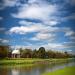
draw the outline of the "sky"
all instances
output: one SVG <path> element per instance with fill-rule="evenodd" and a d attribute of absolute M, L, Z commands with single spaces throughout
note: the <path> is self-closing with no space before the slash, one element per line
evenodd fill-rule
<path fill-rule="evenodd" d="M 40 47 L 44 47 L 48 50 L 52 49 L 53 50 L 63 51 L 67 51 L 71 53 L 75 54 L 75 0 L 0 0 L 0 45 L 9 45 L 13 48 L 25 48 L 38 49 Z"/>

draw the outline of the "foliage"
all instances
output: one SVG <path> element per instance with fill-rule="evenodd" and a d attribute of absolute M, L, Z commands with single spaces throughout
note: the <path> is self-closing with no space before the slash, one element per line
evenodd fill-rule
<path fill-rule="evenodd" d="M 8 56 L 9 46 L 0 46 L 0 58 L 4 58 Z"/>
<path fill-rule="evenodd" d="M 75 57 L 71 54 L 68 54 L 68 52 L 63 52 L 65 53 L 56 51 L 49 50 L 45 50 L 45 48 L 44 47 L 40 47 L 38 50 L 34 49 L 36 50 L 26 49 L 20 49 L 22 59 L 23 58 L 68 58 Z"/>
<path fill-rule="evenodd" d="M 30 49 L 23 49 L 25 50 L 20 50 L 21 52 L 21 57 L 24 58 L 31 58 L 32 56 L 32 50 Z"/>
<path fill-rule="evenodd" d="M 46 57 L 45 54 L 46 52 L 44 47 L 40 47 L 38 51 L 38 57 L 41 58 L 45 58 Z"/>
<path fill-rule="evenodd" d="M 70 58 L 75 57 L 74 55 L 67 53 L 69 52 L 63 52 L 65 53 L 56 51 L 49 50 L 45 50 L 45 48 L 44 47 L 40 47 L 37 51 L 36 49 L 34 50 L 28 49 L 24 49 L 20 48 L 20 57 L 23 58 L 44 58 L 42 59 L 49 58 Z M 11 48 L 9 51 L 9 46 L 0 46 L 0 58 L 2 58 L 6 57 L 11 58 L 12 50 L 11 52 Z"/>

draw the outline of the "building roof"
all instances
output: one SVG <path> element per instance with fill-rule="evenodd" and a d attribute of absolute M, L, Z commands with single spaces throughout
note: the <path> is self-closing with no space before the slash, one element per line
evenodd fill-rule
<path fill-rule="evenodd" d="M 18 50 L 14 50 L 13 49 L 12 54 L 20 54 L 20 51 Z"/>

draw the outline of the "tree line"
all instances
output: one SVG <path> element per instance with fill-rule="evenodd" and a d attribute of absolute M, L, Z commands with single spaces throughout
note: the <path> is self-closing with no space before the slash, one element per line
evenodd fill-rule
<path fill-rule="evenodd" d="M 73 55 L 68 53 L 69 52 L 61 52 L 49 50 L 45 50 L 45 48 L 44 47 L 40 47 L 37 51 L 36 49 L 34 50 L 28 49 L 24 49 L 20 48 L 21 58 L 68 58 L 75 57 Z"/>
<path fill-rule="evenodd" d="M 61 52 L 49 50 L 45 50 L 45 48 L 44 47 L 40 47 L 38 50 L 34 49 L 36 50 L 28 49 L 24 49 L 20 48 L 19 51 L 20 49 L 20 57 L 23 58 L 41 58 L 45 59 L 50 58 L 70 58 L 75 57 L 75 55 L 70 54 L 67 52 Z M 9 46 L 0 46 L 0 58 L 5 58 L 6 57 L 11 58 L 12 52 L 12 51 Z"/>

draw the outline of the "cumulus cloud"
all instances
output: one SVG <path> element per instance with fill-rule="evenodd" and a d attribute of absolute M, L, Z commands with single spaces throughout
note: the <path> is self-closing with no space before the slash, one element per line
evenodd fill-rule
<path fill-rule="evenodd" d="M 53 20 L 47 20 L 49 21 L 45 21 L 44 24 L 52 26 L 54 26 L 60 23 L 59 21 Z"/>
<path fill-rule="evenodd" d="M 0 10 L 1 10 L 7 7 L 12 7 L 16 5 L 18 1 L 19 0 L 2 0 L 2 2 L 0 4 Z"/>
<path fill-rule="evenodd" d="M 0 20 L 3 20 L 3 17 L 0 16 Z"/>
<path fill-rule="evenodd" d="M 70 29 L 69 28 L 66 32 L 65 30 L 65 36 L 67 36 L 71 39 L 75 40 L 75 31 L 74 31 Z"/>
<path fill-rule="evenodd" d="M 56 13 L 57 13 L 58 9 L 56 5 L 52 5 L 44 4 L 46 5 L 41 4 L 43 5 L 36 4 L 32 4 L 30 5 L 26 5 L 18 9 L 18 12 L 16 13 L 11 14 L 13 17 L 18 18 L 25 18 L 36 19 L 45 20 L 50 18 L 50 16 Z"/>
<path fill-rule="evenodd" d="M 0 33 L 5 33 L 6 28 L 2 27 L 0 27 Z"/>
<path fill-rule="evenodd" d="M 69 4 L 74 6 L 75 4 L 75 0 L 67 0 L 67 1 Z"/>
<path fill-rule="evenodd" d="M 49 43 L 49 42 L 46 44 L 40 45 L 48 49 L 58 50 L 62 51 L 60 50 L 68 50 L 72 48 L 75 48 L 75 41 L 74 43 L 72 42 L 60 43 Z"/>
<path fill-rule="evenodd" d="M 47 40 L 51 40 L 51 42 L 54 38 L 55 40 L 55 34 L 45 33 L 37 33 L 35 37 L 31 38 L 31 40 L 37 40 L 35 41 L 41 40 L 39 41 L 44 40 L 44 41 Z"/>
<path fill-rule="evenodd" d="M 75 13 L 70 14 L 69 16 L 65 17 L 65 19 L 70 20 L 75 20 Z"/>
<path fill-rule="evenodd" d="M 4 6 L 14 6 L 16 4 L 17 0 L 3 0 Z"/>
<path fill-rule="evenodd" d="M 48 26 L 46 25 L 52 26 L 59 25 L 57 24 L 61 23 L 55 20 L 48 20 L 44 22 L 39 23 L 31 22 L 23 20 L 19 21 L 19 24 L 22 25 L 35 25 L 42 24 Z"/>
<path fill-rule="evenodd" d="M 44 29 L 46 27 L 43 27 L 40 25 L 41 26 L 37 25 L 34 25 L 30 26 L 23 26 L 17 27 L 13 27 L 8 31 L 11 33 L 25 34 L 31 32 L 37 32 Z"/>
<path fill-rule="evenodd" d="M 28 0 L 28 3 L 32 3 L 39 2 L 37 0 Z"/>
<path fill-rule="evenodd" d="M 0 43 L 3 43 L 4 44 L 9 42 L 9 40 L 5 39 L 1 39 L 0 37 Z"/>
<path fill-rule="evenodd" d="M 28 26 L 34 25 L 38 25 L 42 23 L 39 23 L 32 22 L 28 21 L 22 20 L 18 22 L 20 23 L 19 24 L 23 26 L 24 26 L 28 25 L 26 26 L 30 25 Z"/>
<path fill-rule="evenodd" d="M 0 31 L 4 31 L 6 29 L 4 27 L 0 27 Z"/>
<path fill-rule="evenodd" d="M 44 33 L 55 32 L 59 31 L 59 27 L 53 27 L 45 25 L 44 25 L 41 23 L 36 23 L 28 22 L 28 23 L 23 21 L 19 22 L 22 24 L 22 26 L 18 26 L 12 27 L 10 28 L 9 33 L 11 33 L 24 34 L 34 32 L 40 32 Z M 24 24 L 25 25 L 23 25 L 23 24 Z"/>

